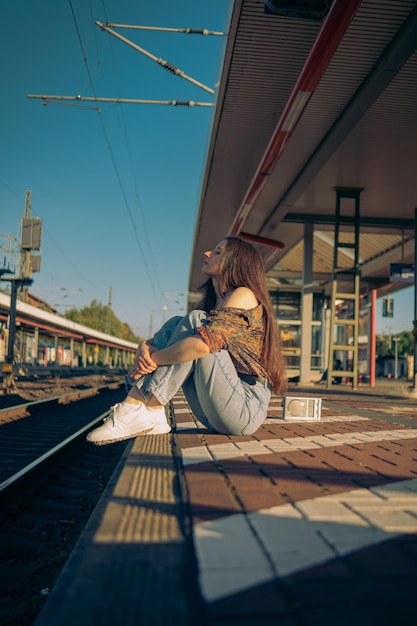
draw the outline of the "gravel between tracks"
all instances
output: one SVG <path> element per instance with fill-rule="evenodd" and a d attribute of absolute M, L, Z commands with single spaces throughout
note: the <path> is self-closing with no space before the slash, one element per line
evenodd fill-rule
<path fill-rule="evenodd" d="M 32 626 L 37 616 L 88 520 L 102 492 L 119 461 L 128 442 L 122 442 L 98 451 L 85 441 L 60 463 L 64 468 L 34 485 L 32 489 L 26 489 L 17 502 L 3 506 L 0 515 L 0 622 L 3 626 Z"/>
<path fill-rule="evenodd" d="M 16 379 L 14 393 L 0 394 L 0 409 L 28 402 L 64 395 L 78 389 L 85 389 L 91 387 L 100 387 L 114 382 L 121 383 L 125 382 L 122 375 L 96 374 L 88 376 L 76 376 L 72 377 L 56 376 L 45 378 Z"/>
<path fill-rule="evenodd" d="M 22 498 L 11 504 L 1 508 L 0 519 L 0 625 L 5 626 L 31 626 L 92 512 L 96 503 L 119 461 L 127 442 L 123 442 L 98 450 L 84 441 L 62 461 L 64 472 L 51 475 L 44 481 L 36 482 L 33 487 L 21 494 Z M 0 395 L 0 409 L 27 402 L 63 395 L 77 389 L 103 386 L 124 381 L 121 376 L 94 375 L 86 377 L 59 377 L 25 380 L 16 380 L 15 393 Z"/>

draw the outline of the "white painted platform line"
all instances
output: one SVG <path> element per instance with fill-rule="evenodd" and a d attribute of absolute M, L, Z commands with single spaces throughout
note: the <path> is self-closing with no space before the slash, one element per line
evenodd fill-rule
<path fill-rule="evenodd" d="M 206 462 L 210 458 L 218 460 L 284 452 L 322 448 L 337 447 L 349 444 L 378 443 L 382 442 L 417 438 L 417 429 L 394 429 L 392 430 L 366 431 L 312 436 L 265 439 L 260 441 L 236 442 L 230 442 L 222 444 L 207 445 L 208 456 L 194 454 L 193 460 L 188 455 L 187 449 L 181 450 L 188 464 Z"/>
<path fill-rule="evenodd" d="M 264 423 L 265 427 L 269 424 L 285 424 L 302 423 L 306 424 L 317 423 L 347 422 L 358 421 L 367 421 L 371 419 L 371 418 L 366 417 L 358 415 L 341 415 L 337 416 L 321 416 L 320 420 L 311 420 L 301 419 L 297 421 L 295 418 L 288 420 L 281 417 L 277 418 L 268 417 Z"/>
<path fill-rule="evenodd" d="M 417 478 L 368 489 L 359 489 L 339 494 L 301 501 L 294 505 L 287 504 L 244 515 L 238 514 L 195 525 L 193 530 L 198 564 L 200 585 L 203 596 L 207 602 L 212 602 L 276 578 L 288 576 L 321 564 L 359 549 L 364 549 L 401 535 L 417 533 Z"/>

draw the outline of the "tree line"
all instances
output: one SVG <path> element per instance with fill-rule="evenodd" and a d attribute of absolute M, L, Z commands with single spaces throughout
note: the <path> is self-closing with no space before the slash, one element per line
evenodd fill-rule
<path fill-rule="evenodd" d="M 96 300 L 92 300 L 89 306 L 86 306 L 80 309 L 74 308 L 67 310 L 63 316 L 67 319 L 74 322 L 88 327 L 121 339 L 135 343 L 139 343 L 143 338 L 135 334 L 127 323 L 120 321 L 110 307 Z"/>
<path fill-rule="evenodd" d="M 410 331 L 403 331 L 394 335 L 388 334 L 376 335 L 376 352 L 377 356 L 384 357 L 395 356 L 395 351 L 396 351 L 394 338 L 397 341 L 397 355 L 399 356 L 414 355 L 414 334 Z"/>

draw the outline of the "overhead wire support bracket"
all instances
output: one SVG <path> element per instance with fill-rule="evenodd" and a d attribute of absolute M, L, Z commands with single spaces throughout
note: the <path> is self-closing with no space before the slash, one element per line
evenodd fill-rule
<path fill-rule="evenodd" d="M 156 56 L 135 44 L 129 40 L 99 21 L 94 22 L 102 29 L 133 48 L 166 69 L 170 72 L 188 81 L 206 91 L 212 94 L 216 93 L 212 88 L 208 87 L 202 83 L 185 74 L 182 70 L 169 63 L 165 60 Z"/>
<path fill-rule="evenodd" d="M 208 102 L 200 102 L 189 100 L 152 100 L 136 99 L 118 98 L 96 97 L 91 97 L 78 95 L 74 96 L 50 95 L 27 94 L 27 98 L 36 99 L 41 99 L 43 104 L 46 105 L 50 103 L 65 104 L 68 100 L 71 103 L 75 103 L 79 101 L 97 102 L 106 102 L 120 104 L 153 104 L 179 106 L 186 106 L 193 107 L 195 106 L 210 107 L 214 106 L 214 103 Z M 99 108 L 97 112 L 102 112 Z M 93 108 L 91 107 L 83 107 L 86 108 Z"/>
<path fill-rule="evenodd" d="M 147 30 L 155 31 L 172 32 L 182 33 L 189 34 L 197 34 L 205 36 L 211 35 L 218 36 L 224 36 L 224 32 L 212 31 L 205 29 L 181 28 L 157 27 L 139 25 L 117 24 L 109 22 L 106 22 L 105 25 L 111 28 L 122 28 L 126 29 Z"/>

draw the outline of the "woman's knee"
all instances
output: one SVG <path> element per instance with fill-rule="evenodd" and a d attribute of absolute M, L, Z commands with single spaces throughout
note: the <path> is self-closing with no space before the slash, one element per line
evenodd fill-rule
<path fill-rule="evenodd" d="M 159 349 L 166 347 L 172 336 L 182 319 L 182 316 L 176 316 L 167 320 L 163 325 L 154 335 L 151 341 L 153 346 Z"/>

